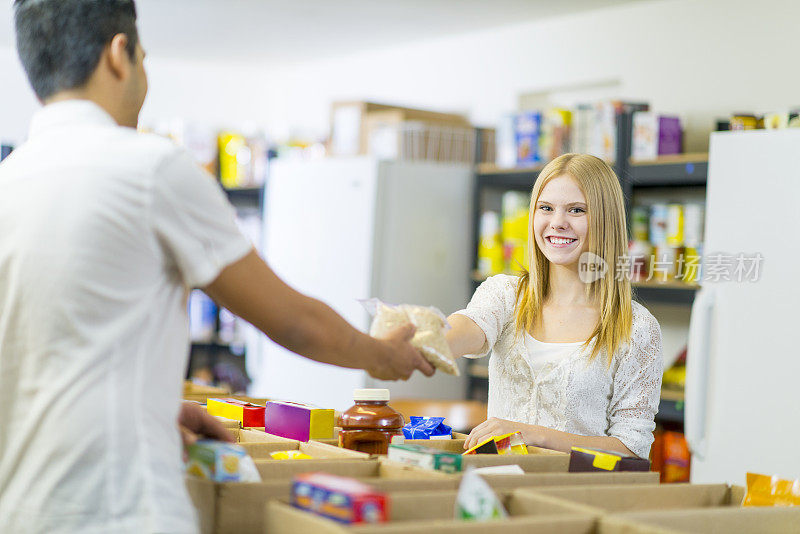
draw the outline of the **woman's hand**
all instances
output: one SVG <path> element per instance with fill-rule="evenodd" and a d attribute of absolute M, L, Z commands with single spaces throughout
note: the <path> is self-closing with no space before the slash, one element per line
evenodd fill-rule
<path fill-rule="evenodd" d="M 473 429 L 466 440 L 464 448 L 469 449 L 489 438 L 493 436 L 497 436 L 515 432 L 521 432 L 525 444 L 538 445 L 544 441 L 544 428 L 539 426 L 526 424 L 492 417 L 488 419 Z"/>

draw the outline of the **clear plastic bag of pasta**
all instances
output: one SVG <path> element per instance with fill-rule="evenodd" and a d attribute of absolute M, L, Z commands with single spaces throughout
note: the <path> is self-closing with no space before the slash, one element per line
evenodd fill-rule
<path fill-rule="evenodd" d="M 444 314 L 437 308 L 404 304 L 400 305 L 389 305 L 377 299 L 372 299 L 361 302 L 373 317 L 369 335 L 374 337 L 382 338 L 395 329 L 410 322 L 416 327 L 415 334 L 411 341 L 412 346 L 418 349 L 426 359 L 430 363 L 436 368 L 451 375 L 459 376 L 460 372 L 445 337 L 446 332 L 451 328 Z"/>

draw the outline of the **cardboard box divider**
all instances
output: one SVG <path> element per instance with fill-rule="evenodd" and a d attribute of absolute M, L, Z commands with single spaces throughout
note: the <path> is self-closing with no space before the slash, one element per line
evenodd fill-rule
<path fill-rule="evenodd" d="M 570 516 L 538 515 L 536 510 L 521 502 L 517 502 L 515 495 L 506 496 L 505 500 L 511 516 L 507 519 L 483 522 L 454 520 L 454 504 L 456 492 L 398 493 L 391 496 L 391 507 L 392 521 L 380 524 L 350 526 L 294 508 L 284 500 L 273 500 L 268 503 L 265 510 L 266 534 L 295 534 L 299 532 L 312 532 L 320 534 L 343 534 L 347 533 L 370 534 L 396 534 L 418 532 L 429 534 L 496 534 L 499 530 L 506 534 L 519 534 L 535 532 L 539 534 L 596 534 L 596 518 L 588 515 L 576 514 Z"/>
<path fill-rule="evenodd" d="M 728 533 L 747 534 L 781 534 L 800 533 L 800 507 L 756 507 L 728 508 L 714 508 L 653 512 L 635 512 L 605 516 L 599 520 L 598 534 L 674 534 L 689 533 L 712 534 Z"/>
<path fill-rule="evenodd" d="M 290 450 L 292 444 L 301 443 L 296 440 L 273 435 L 261 431 L 249 429 L 238 429 L 233 432 L 237 442 L 241 444 L 248 443 L 267 443 L 286 444 Z"/>
<path fill-rule="evenodd" d="M 562 512 L 566 506 L 578 512 L 602 515 L 620 512 L 696 508 L 727 507 L 740 507 L 745 491 L 743 487 L 718 484 L 693 485 L 687 484 L 666 484 L 664 485 L 606 485 L 534 488 L 520 489 L 519 494 L 537 499 L 545 506 L 549 506 L 555 512 Z"/>
<path fill-rule="evenodd" d="M 369 459 L 370 455 L 360 452 L 341 448 L 313 441 L 305 442 L 294 441 L 293 443 L 272 442 L 263 442 L 239 443 L 250 455 L 255 460 L 257 465 L 261 462 L 266 461 L 270 462 L 281 461 L 293 461 L 300 462 L 309 461 L 308 459 L 288 460 L 276 460 L 271 457 L 271 453 L 280 451 L 297 450 L 315 459 Z"/>

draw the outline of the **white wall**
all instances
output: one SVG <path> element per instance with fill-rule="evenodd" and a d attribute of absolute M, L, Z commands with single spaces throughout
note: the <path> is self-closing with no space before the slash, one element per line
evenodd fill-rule
<path fill-rule="evenodd" d="M 621 97 L 649 100 L 659 110 L 684 113 L 690 132 L 687 149 L 703 149 L 714 118 L 738 110 L 764 111 L 800 105 L 800 69 L 796 68 L 795 52 L 800 49 L 800 2 L 789 0 L 666 0 L 630 5 L 408 45 L 394 49 L 369 51 L 335 60 L 277 68 L 255 63 L 228 66 L 201 62 L 181 62 L 156 58 L 147 60 L 152 88 L 142 116 L 145 122 L 181 116 L 214 126 L 237 126 L 247 122 L 267 126 L 277 138 L 293 133 L 323 136 L 328 126 L 330 101 L 340 99 L 365 99 L 468 113 L 478 124 L 493 125 L 500 114 L 516 108 L 519 94 L 589 82 L 618 79 Z M 30 116 L 36 106 L 13 51 L 0 49 L 0 138 L 19 142 L 24 138 Z M 673 354 L 683 345 L 688 316 L 673 309 L 655 313 L 664 324 L 665 354 Z"/>
<path fill-rule="evenodd" d="M 319 136 L 327 132 L 329 103 L 337 99 L 368 99 L 468 113 L 478 124 L 493 125 L 500 114 L 516 108 L 520 94 L 561 86 L 613 79 L 619 80 L 621 97 L 649 100 L 657 109 L 685 113 L 691 131 L 689 148 L 702 148 L 714 118 L 738 110 L 770 110 L 799 105 L 800 70 L 795 67 L 794 51 L 800 49 L 800 32 L 795 31 L 800 15 L 800 2 L 789 0 L 666 0 L 634 4 L 418 43 L 392 49 L 369 51 L 335 60 L 277 68 L 255 63 L 224 66 L 217 63 L 172 61 L 152 57 L 148 62 L 152 88 L 142 118 L 191 117 L 207 122 L 236 125 L 248 120 L 269 126 L 278 138 L 291 132 Z M 0 48 L 0 139 L 23 137 L 34 104 L 13 51 Z"/>

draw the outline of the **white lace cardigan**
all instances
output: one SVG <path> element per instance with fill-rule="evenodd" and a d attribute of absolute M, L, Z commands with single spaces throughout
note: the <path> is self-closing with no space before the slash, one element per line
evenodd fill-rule
<path fill-rule="evenodd" d="M 654 419 L 658 409 L 663 368 L 661 332 L 658 322 L 641 304 L 633 301 L 632 310 L 633 319 L 631 340 L 615 352 L 610 369 L 607 365 L 607 357 L 602 352 L 589 364 L 587 350 L 578 350 L 571 356 L 554 364 L 548 364 L 538 373 L 533 372 L 526 357 L 526 348 L 523 336 L 515 336 L 515 295 L 519 277 L 506 275 L 496 275 L 486 280 L 476 291 L 466 309 L 456 312 L 472 319 L 485 333 L 487 341 L 481 354 L 472 357 L 483 357 L 490 351 L 488 416 L 543 426 L 561 431 L 589 436 L 612 436 L 618 438 L 629 450 L 646 459 L 653 441 Z"/>

